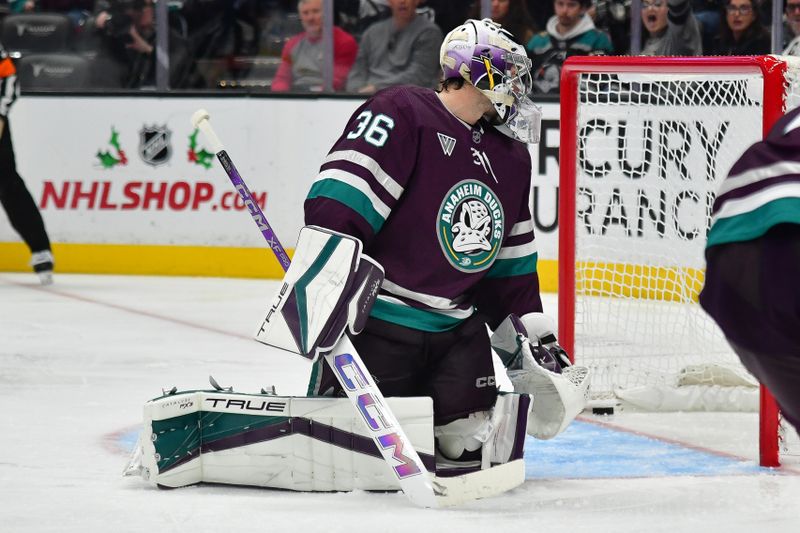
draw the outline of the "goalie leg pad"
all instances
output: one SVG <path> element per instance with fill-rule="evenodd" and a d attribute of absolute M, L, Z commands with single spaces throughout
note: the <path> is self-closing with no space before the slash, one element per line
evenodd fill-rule
<path fill-rule="evenodd" d="M 466 452 L 473 452 L 481 448 L 481 469 L 486 469 L 498 464 L 502 464 L 523 458 L 525 431 L 530 403 L 530 397 L 526 395 L 512 394 L 499 394 L 492 410 L 473 413 L 468 416 L 434 428 L 438 451 L 447 459 L 457 460 Z"/>
<path fill-rule="evenodd" d="M 165 487 L 179 487 L 204 482 L 266 487 L 305 491 L 400 490 L 397 479 L 388 469 L 377 448 L 367 433 L 363 421 L 353 409 L 348 399 L 292 397 L 212 391 L 188 391 L 168 395 L 146 403 L 144 409 L 144 427 L 124 474 L 139 475 L 151 483 Z M 390 398 L 388 403 L 429 471 L 436 469 L 433 454 L 433 414 L 431 398 Z"/>
<path fill-rule="evenodd" d="M 341 337 L 347 326 L 354 334 L 361 331 L 377 295 L 384 274 L 379 264 L 361 253 L 362 246 L 358 239 L 319 227 L 307 226 L 301 229 L 292 263 L 284 278 L 281 288 L 273 299 L 256 337 L 259 342 L 287 350 L 314 360 L 321 354 L 331 350 Z"/>
<path fill-rule="evenodd" d="M 533 404 L 527 426 L 528 434 L 540 439 L 549 439 L 561 433 L 584 408 L 588 397 L 589 377 L 588 367 L 570 366 L 566 352 L 557 344 L 552 320 L 540 313 L 533 313 L 520 317 L 510 314 L 492 334 L 492 345 L 507 368 L 508 375 L 516 392 L 533 395 Z"/>
<path fill-rule="evenodd" d="M 494 429 L 488 441 L 484 444 L 482 458 L 482 469 L 486 469 L 498 464 L 509 463 L 523 458 L 525 435 L 531 404 L 531 398 L 528 394 L 500 393 L 492 413 L 491 423 Z"/>
<path fill-rule="evenodd" d="M 364 435 L 364 422 L 354 414 L 348 400 L 341 398 L 284 397 L 265 394 L 247 394 L 219 391 L 172 392 L 145 404 L 143 429 L 123 474 L 130 476 L 140 476 L 152 484 L 172 488 L 206 482 L 307 491 L 400 490 L 396 477 L 388 471 L 378 451 L 369 453 L 370 439 Z M 508 462 L 477 471 L 439 472 L 433 457 L 433 416 L 431 398 L 389 398 L 388 402 L 429 471 L 438 470 L 432 481 L 441 505 L 454 505 L 478 498 L 497 495 L 524 483 L 525 469 L 520 438 Z M 524 420 L 527 397 L 509 394 L 500 397 L 511 400 L 511 404 L 492 411 L 491 424 L 499 424 L 498 413 L 512 414 L 516 403 Z M 523 421 L 519 433 L 524 438 Z M 508 434 L 501 430 L 496 435 Z"/>

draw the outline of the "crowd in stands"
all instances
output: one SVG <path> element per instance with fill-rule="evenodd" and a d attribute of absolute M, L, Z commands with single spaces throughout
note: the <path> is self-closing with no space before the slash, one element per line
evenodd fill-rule
<path fill-rule="evenodd" d="M 323 90 L 323 0 L 168 0 L 170 89 L 246 88 L 251 90 L 308 92 Z M 156 87 L 156 37 L 154 0 L 8 0 L 2 8 L 2 43 L 19 63 L 22 86 L 36 88 L 62 87 L 80 89 L 136 89 Z M 342 92 L 368 94 L 391 85 L 406 83 L 435 88 L 438 76 L 438 51 L 444 34 L 467 18 L 480 18 L 481 0 L 333 0 L 334 26 L 333 90 Z M 569 55 L 630 54 L 631 0 L 491 0 L 491 18 L 509 30 L 526 48 L 533 62 L 535 90 L 541 94 L 557 94 L 561 65 Z M 771 53 L 771 0 L 641 0 L 641 55 L 748 55 Z M 783 19 L 784 53 L 800 55 L 800 0 L 786 0 Z M 45 17 L 66 28 L 56 44 L 38 45 L 25 36 L 20 24 L 34 26 Z M 44 77 L 51 69 L 56 74 L 50 86 Z M 74 71 L 67 77 L 67 65 Z"/>

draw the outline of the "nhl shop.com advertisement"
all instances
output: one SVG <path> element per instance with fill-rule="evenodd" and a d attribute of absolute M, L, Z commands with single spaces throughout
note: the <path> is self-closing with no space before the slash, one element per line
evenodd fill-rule
<path fill-rule="evenodd" d="M 95 244 L 263 247 L 260 236 L 251 229 L 247 210 L 202 134 L 189 123 L 192 113 L 199 108 L 208 108 L 213 126 L 258 203 L 284 244 L 291 247 L 303 225 L 302 204 L 329 150 L 361 99 L 334 99 L 97 97 L 22 97 L 13 110 L 11 118 L 18 169 L 39 206 L 54 242 Z M 545 109 L 541 146 L 531 146 L 534 180 L 533 200 L 539 257 L 556 258 L 558 158 L 558 104 L 548 104 Z M 17 240 L 10 227 L 0 227 L 0 242 Z"/>

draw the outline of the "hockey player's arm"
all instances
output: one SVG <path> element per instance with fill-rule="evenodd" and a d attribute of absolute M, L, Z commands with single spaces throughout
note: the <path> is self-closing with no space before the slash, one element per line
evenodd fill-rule
<path fill-rule="evenodd" d="M 355 111 L 342 134 L 324 160 L 304 203 L 305 224 L 326 228 L 355 237 L 366 247 L 380 230 L 403 195 L 416 160 L 418 134 L 407 109 L 403 109 L 403 96 L 390 89 L 371 98 Z"/>
<path fill-rule="evenodd" d="M 493 330 L 510 314 L 522 315 L 532 312 L 541 312 L 543 308 L 541 303 L 538 270 L 538 253 L 528 195 L 524 194 L 517 208 L 518 215 L 510 220 L 516 220 L 506 235 L 496 259 L 480 283 L 476 295 L 476 304 L 479 311 L 489 318 L 488 323 Z M 528 168 L 525 175 L 530 176 L 530 162 Z"/>
<path fill-rule="evenodd" d="M 18 94 L 18 89 L 16 71 L 14 64 L 3 48 L 0 46 L 0 115 L 3 125 L 12 105 Z"/>

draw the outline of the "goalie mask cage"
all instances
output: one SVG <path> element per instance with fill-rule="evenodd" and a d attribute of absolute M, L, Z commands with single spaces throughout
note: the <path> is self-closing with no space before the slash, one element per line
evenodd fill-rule
<path fill-rule="evenodd" d="M 755 392 L 755 379 L 747 373 L 715 324 L 696 302 L 704 277 L 704 250 L 714 195 L 730 168 L 747 147 L 763 137 L 787 106 L 794 106 L 797 59 L 765 56 L 757 57 L 572 57 L 562 67 L 561 93 L 559 224 L 559 340 L 577 362 L 592 370 L 592 399 L 611 399 L 644 394 L 663 400 L 667 390 L 684 391 L 665 410 L 705 409 L 735 411 L 749 408 L 737 404 L 743 385 L 750 385 L 751 410 L 760 398 L 760 463 L 765 466 L 779 466 L 779 416 L 774 401 L 766 390 Z M 697 389 L 713 391 L 714 400 L 699 399 Z M 695 404 L 675 407 L 681 397 Z"/>

